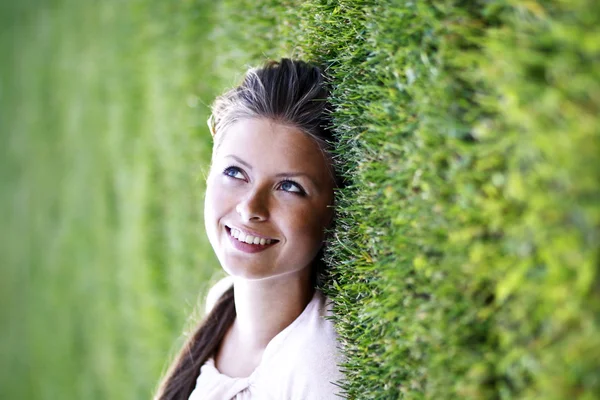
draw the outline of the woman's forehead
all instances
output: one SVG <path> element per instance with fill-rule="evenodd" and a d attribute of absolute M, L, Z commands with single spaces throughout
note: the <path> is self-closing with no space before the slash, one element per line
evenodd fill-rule
<path fill-rule="evenodd" d="M 218 159 L 234 156 L 257 168 L 262 167 L 293 168 L 318 172 L 330 169 L 329 161 L 323 152 L 317 141 L 296 127 L 286 125 L 267 119 L 246 119 L 234 123 L 220 135 L 219 142 L 214 155 Z"/>

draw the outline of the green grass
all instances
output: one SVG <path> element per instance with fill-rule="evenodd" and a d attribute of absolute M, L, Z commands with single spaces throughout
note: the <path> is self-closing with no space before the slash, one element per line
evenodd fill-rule
<path fill-rule="evenodd" d="M 335 126 L 339 139 L 340 172 L 350 178 L 350 186 L 338 194 L 338 223 L 328 255 L 332 268 L 327 292 L 336 300 L 336 322 L 347 357 L 345 389 L 351 399 L 592 399 L 600 397 L 599 289 L 600 155 L 600 77 L 598 73 L 600 10 L 593 1 L 508 2 L 278 1 L 227 0 L 215 3 L 129 1 L 93 4 L 63 0 L 40 5 L 35 2 L 2 5 L 2 17 L 18 23 L 1 24 L 0 45 L 6 57 L 0 82 L 1 182 L 3 279 L 0 284 L 2 322 L 0 396 L 10 398 L 148 398 L 188 317 L 218 268 L 204 237 L 202 219 L 202 170 L 209 154 L 205 107 L 218 92 L 237 83 L 246 66 L 285 56 L 315 60 L 327 65 L 334 84 Z"/>

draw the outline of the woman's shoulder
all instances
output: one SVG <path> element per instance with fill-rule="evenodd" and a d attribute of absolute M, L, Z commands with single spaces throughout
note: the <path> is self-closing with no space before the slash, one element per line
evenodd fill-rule
<path fill-rule="evenodd" d="M 338 337 L 332 318 L 332 301 L 319 291 L 317 291 L 313 299 L 314 303 L 313 307 L 310 311 L 304 324 L 301 324 L 295 333 L 292 340 L 299 344 L 296 347 L 299 357 L 303 357 L 314 362 L 306 364 L 310 367 L 333 367 L 333 370 L 337 370 L 336 364 L 340 359 L 340 353 Z"/>
<path fill-rule="evenodd" d="M 317 289 L 309 305 L 309 309 L 304 323 L 300 324 L 297 334 L 298 340 L 309 341 L 313 343 L 317 346 L 321 345 L 330 348 L 332 344 L 337 344 L 337 335 L 334 324 L 332 321 L 333 314 L 332 309 L 332 301 Z"/>
<path fill-rule="evenodd" d="M 281 386 L 283 398 L 301 398 L 322 399 L 337 398 L 338 388 L 335 383 L 343 378 L 339 368 L 342 358 L 337 335 L 333 322 L 329 319 L 331 312 L 329 299 L 319 292 L 315 294 L 302 319 L 289 334 L 280 348 L 276 357 L 272 360 L 273 364 L 268 368 L 272 379 L 277 379 Z"/>

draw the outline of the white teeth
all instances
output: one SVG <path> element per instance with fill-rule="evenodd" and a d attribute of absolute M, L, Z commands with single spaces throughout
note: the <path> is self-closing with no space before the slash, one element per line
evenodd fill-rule
<path fill-rule="evenodd" d="M 243 232 L 235 228 L 230 228 L 230 235 L 240 241 L 250 244 L 259 245 L 268 245 L 272 243 L 271 239 L 260 238 L 252 235 L 247 235 Z"/>

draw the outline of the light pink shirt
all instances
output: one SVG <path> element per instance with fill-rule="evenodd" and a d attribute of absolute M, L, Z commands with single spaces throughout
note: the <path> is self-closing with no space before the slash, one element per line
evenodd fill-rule
<path fill-rule="evenodd" d="M 342 359 L 338 348 L 337 335 L 331 322 L 323 317 L 331 315 L 329 300 L 320 291 L 315 291 L 314 296 L 301 314 L 287 327 L 272 339 L 265 349 L 261 362 L 250 376 L 242 378 L 232 378 L 221 373 L 216 369 L 212 357 L 203 365 L 194 390 L 188 400 L 257 400 L 312 399 L 319 400 L 340 399 L 340 388 L 333 383 L 343 378 L 338 366 Z"/>

